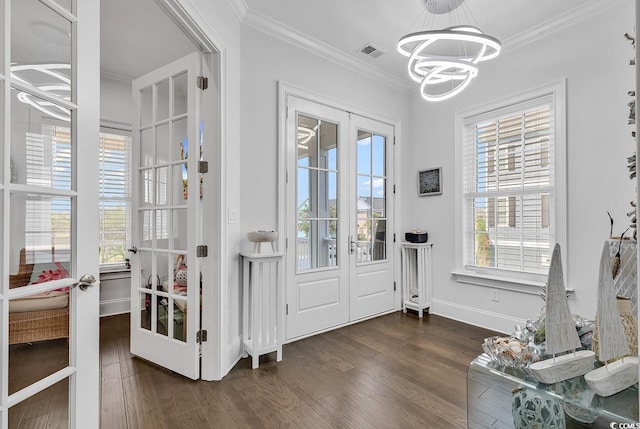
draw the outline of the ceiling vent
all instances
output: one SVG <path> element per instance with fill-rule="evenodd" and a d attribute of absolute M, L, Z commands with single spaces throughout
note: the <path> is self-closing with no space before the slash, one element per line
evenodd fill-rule
<path fill-rule="evenodd" d="M 368 43 L 358 51 L 369 57 L 373 58 L 377 58 L 383 54 L 383 51 L 380 50 L 371 44 Z"/>

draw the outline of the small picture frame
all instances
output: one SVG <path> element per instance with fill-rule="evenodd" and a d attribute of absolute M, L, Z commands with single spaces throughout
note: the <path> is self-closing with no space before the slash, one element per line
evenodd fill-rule
<path fill-rule="evenodd" d="M 438 195 L 442 194 L 442 169 L 443 168 L 439 167 L 432 168 L 418 171 L 418 196 Z"/>

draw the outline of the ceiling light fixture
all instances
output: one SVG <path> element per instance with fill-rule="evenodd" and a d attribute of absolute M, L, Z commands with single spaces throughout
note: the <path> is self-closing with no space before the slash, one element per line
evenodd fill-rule
<path fill-rule="evenodd" d="M 398 42 L 397 49 L 399 53 L 409 58 L 408 67 L 408 73 L 412 80 L 420 83 L 421 96 L 427 101 L 441 101 L 452 97 L 464 90 L 478 74 L 477 63 L 497 57 L 500 52 L 501 46 L 500 41 L 494 37 L 484 34 L 478 27 L 470 25 L 455 25 L 441 30 L 429 30 L 410 33 L 402 37 Z M 435 15 L 454 12 L 465 0 L 426 0 L 425 12 Z"/>
<path fill-rule="evenodd" d="M 36 87 L 40 90 L 53 94 L 65 100 L 70 100 L 71 88 L 71 81 L 67 74 L 70 73 L 70 64 L 35 64 L 19 65 L 13 64 L 11 67 L 11 77 L 24 84 Z M 30 105 L 36 109 L 49 116 L 67 122 L 71 121 L 71 110 L 23 91 L 17 93 L 17 99 L 21 102 Z"/>

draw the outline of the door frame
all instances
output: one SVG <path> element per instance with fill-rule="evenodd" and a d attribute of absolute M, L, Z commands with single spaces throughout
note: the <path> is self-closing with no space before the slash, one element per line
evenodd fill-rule
<path fill-rule="evenodd" d="M 207 381 L 220 380 L 227 372 L 226 352 L 227 337 L 226 304 L 228 292 L 225 287 L 228 269 L 224 263 L 228 240 L 225 218 L 227 194 L 226 189 L 226 149 L 223 143 L 227 140 L 228 101 L 227 96 L 227 55 L 225 46 L 191 4 L 175 0 L 156 0 L 156 3 L 196 46 L 203 56 L 202 73 L 209 78 L 208 88 L 202 95 L 200 112 L 202 118 L 207 118 L 205 133 L 204 158 L 209 162 L 209 172 L 203 176 L 205 195 L 202 203 L 204 212 L 210 221 L 204 223 L 202 244 L 208 245 L 210 255 L 199 262 L 204 281 L 202 293 L 201 328 L 208 331 L 208 340 L 201 344 L 201 363 L 200 378 Z M 207 194 L 216 198 L 206 198 Z"/>
<path fill-rule="evenodd" d="M 368 110 L 283 81 L 278 81 L 278 111 L 277 138 L 278 142 L 277 151 L 277 221 L 278 231 L 287 231 L 287 149 L 287 97 L 292 96 L 335 109 L 342 110 L 366 118 L 390 125 L 394 128 L 395 141 L 393 145 L 393 177 L 390 178 L 389 187 L 395 186 L 395 196 L 392 222 L 393 230 L 397 233 L 400 223 L 398 214 L 402 198 L 401 187 L 397 186 L 399 181 L 399 162 L 401 154 L 401 122 L 383 115 Z M 398 293 L 395 295 L 393 312 L 401 309 L 400 277 L 400 237 L 398 236 L 389 248 L 389 252 L 393 254 L 394 261 L 393 272 L 393 279 L 397 286 Z M 285 252 L 295 251 L 295 247 L 291 246 L 287 249 L 285 245 L 286 234 L 280 234 L 278 238 L 278 249 L 285 249 Z M 283 267 L 283 276 L 286 280 L 289 270 L 296 268 L 288 267 L 286 255 Z M 304 336 L 298 337 L 290 341 L 295 341 L 306 337 L 337 328 L 333 327 Z M 364 318 L 356 321 L 351 321 L 340 326 L 346 326 L 368 319 Z M 370 318 L 379 316 L 379 314 L 370 317 Z M 295 176 L 295 171 L 290 173 Z M 287 321 L 285 316 L 285 326 Z"/>

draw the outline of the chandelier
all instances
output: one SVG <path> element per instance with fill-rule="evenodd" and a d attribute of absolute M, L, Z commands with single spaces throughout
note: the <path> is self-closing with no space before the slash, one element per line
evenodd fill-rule
<path fill-rule="evenodd" d="M 441 101 L 452 97 L 464 90 L 478 74 L 478 63 L 495 58 L 500 53 L 501 43 L 494 37 L 484 34 L 478 27 L 470 25 L 456 25 L 440 30 L 429 30 L 409 33 L 399 40 L 397 47 L 399 53 L 409 58 L 408 65 L 408 73 L 411 79 L 420 84 L 420 94 L 427 101 Z M 452 12 L 465 2 L 463 0 L 426 0 L 426 6 L 425 11 L 433 15 L 448 13 L 453 15 Z"/>
<path fill-rule="evenodd" d="M 67 101 L 71 99 L 71 80 L 69 76 L 71 68 L 69 64 L 23 64 L 25 65 L 12 64 L 10 70 L 12 78 L 23 84 L 33 86 L 41 90 L 57 96 Z M 24 91 L 17 92 L 17 99 L 21 102 L 29 105 L 47 115 L 53 118 L 68 122 L 71 120 L 71 111 L 64 107 L 38 97 Z"/>

